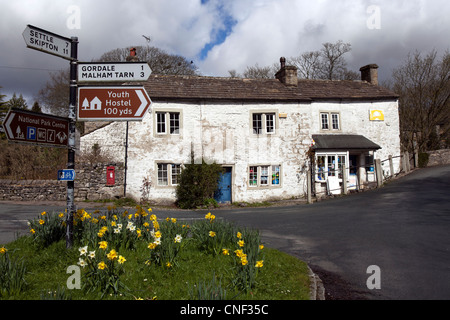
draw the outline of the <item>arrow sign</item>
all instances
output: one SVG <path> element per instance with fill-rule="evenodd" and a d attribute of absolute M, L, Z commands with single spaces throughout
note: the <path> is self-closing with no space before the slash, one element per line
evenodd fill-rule
<path fill-rule="evenodd" d="M 15 109 L 11 109 L 5 118 L 3 124 L 5 131 L 8 140 L 12 142 L 27 143 L 35 145 L 39 145 L 53 147 L 67 147 L 68 143 L 69 119 L 57 117 L 50 115 Z"/>
<path fill-rule="evenodd" d="M 92 63 L 78 62 L 78 82 L 116 82 L 139 81 L 146 81 L 152 72 L 147 62 L 114 62 L 116 63 L 104 62 Z"/>
<path fill-rule="evenodd" d="M 64 37 L 42 29 L 35 27 L 31 25 L 27 25 L 27 26 L 22 34 L 26 43 L 27 47 L 40 51 L 61 57 L 68 60 L 72 60 L 71 55 L 71 45 L 72 39 Z"/>
<path fill-rule="evenodd" d="M 141 121 L 151 104 L 151 100 L 143 86 L 139 86 L 130 87 L 124 86 L 117 87 L 80 87 L 78 90 L 78 120 L 85 121 Z"/>

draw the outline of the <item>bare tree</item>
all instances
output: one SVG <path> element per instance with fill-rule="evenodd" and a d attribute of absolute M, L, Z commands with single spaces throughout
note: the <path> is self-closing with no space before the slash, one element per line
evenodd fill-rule
<path fill-rule="evenodd" d="M 403 65 L 393 71 L 393 90 L 400 95 L 399 107 L 400 119 L 401 138 L 403 146 L 406 150 L 412 151 L 417 148 L 421 151 L 432 150 L 438 148 L 442 137 L 447 137 L 447 145 L 450 127 L 449 120 L 450 108 L 450 51 L 445 52 L 441 60 L 438 59 L 436 49 L 423 56 L 419 51 L 409 54 Z"/>
<path fill-rule="evenodd" d="M 43 109 L 50 113 L 58 116 L 67 117 L 68 115 L 69 87 L 70 74 L 69 69 L 65 70 L 62 70 L 50 73 L 50 79 L 46 83 L 44 87 L 38 92 L 36 99 Z"/>
<path fill-rule="evenodd" d="M 320 79 L 321 56 L 319 51 L 310 51 L 301 54 L 299 56 L 288 59 L 288 63 L 297 67 L 299 75 L 299 78 L 306 79 Z"/>
<path fill-rule="evenodd" d="M 344 57 L 345 54 L 351 51 L 351 44 L 345 43 L 341 40 L 340 40 L 335 43 L 331 43 L 327 42 L 322 44 L 322 49 L 317 51 L 311 51 L 303 53 L 298 56 L 289 58 L 288 63 L 297 67 L 299 73 L 299 77 L 305 79 L 316 79 L 339 80 L 354 80 L 359 78 L 359 74 L 346 68 L 346 61 Z"/>
<path fill-rule="evenodd" d="M 193 61 L 188 61 L 184 56 L 170 54 L 158 48 L 149 46 L 137 46 L 136 49 L 139 60 L 148 62 L 153 74 L 180 75 L 197 75 L 197 68 Z M 125 48 L 118 48 L 105 53 L 96 61 L 125 61 L 129 54 L 129 47 Z"/>

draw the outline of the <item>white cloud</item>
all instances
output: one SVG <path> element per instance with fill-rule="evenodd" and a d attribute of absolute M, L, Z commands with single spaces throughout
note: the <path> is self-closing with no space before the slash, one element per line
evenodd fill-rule
<path fill-rule="evenodd" d="M 26 25 L 30 24 L 66 36 L 77 36 L 79 40 L 79 60 L 89 61 L 112 49 L 147 44 L 142 35 L 151 36 L 151 44 L 172 53 L 182 55 L 194 61 L 204 75 L 227 76 L 228 70 L 235 69 L 241 73 L 246 67 L 257 63 L 261 66 L 276 64 L 281 56 L 289 57 L 307 51 L 320 49 L 322 43 L 340 40 L 351 43 L 353 50 L 346 56 L 350 67 L 357 71 L 362 64 L 375 63 L 380 65 L 381 78 L 389 76 L 392 68 L 396 66 L 413 50 L 428 51 L 434 48 L 441 52 L 449 48 L 448 33 L 450 22 L 446 13 L 450 11 L 450 2 L 446 0 L 318 0 L 314 1 L 300 0 L 118 0 L 16 0 L 12 1 L 0 0 L 2 9 L 0 13 L 1 34 L 0 66 L 38 67 L 45 69 L 61 69 L 69 67 L 67 61 L 27 49 L 22 38 L 22 33 Z M 0 68 L 0 84 L 3 94 L 15 91 L 31 97 L 42 86 L 48 78 L 46 71 Z M 381 22 L 380 29 L 370 31 L 367 27 L 367 8 L 371 5 L 379 6 Z M 67 20 L 70 15 L 66 9 L 73 4 L 80 7 L 81 29 L 67 29 Z M 206 44 L 210 50 L 204 58 Z"/>

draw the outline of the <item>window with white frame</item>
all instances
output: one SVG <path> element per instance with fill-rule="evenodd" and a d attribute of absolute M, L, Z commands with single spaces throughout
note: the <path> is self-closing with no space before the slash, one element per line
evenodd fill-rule
<path fill-rule="evenodd" d="M 348 152 L 324 152 L 322 153 L 316 153 L 316 181 L 320 181 L 325 182 L 328 177 L 336 177 L 342 181 L 343 165 L 346 165 L 347 177 L 349 176 Z"/>
<path fill-rule="evenodd" d="M 321 129 L 324 130 L 340 130 L 340 116 L 338 112 L 320 112 L 320 117 Z"/>
<path fill-rule="evenodd" d="M 253 113 L 252 116 L 252 122 L 253 134 L 274 134 L 276 130 L 276 113 Z"/>
<path fill-rule="evenodd" d="M 178 185 L 179 181 L 179 177 L 181 173 L 181 164 L 159 163 L 157 165 L 157 185 L 160 186 L 173 186 Z"/>
<path fill-rule="evenodd" d="M 249 187 L 264 187 L 279 186 L 281 185 L 280 180 L 280 171 L 281 165 L 263 165 L 259 166 L 249 166 Z"/>
<path fill-rule="evenodd" d="M 156 134 L 169 134 L 173 135 L 180 134 L 181 121 L 180 118 L 180 112 L 157 111 L 155 112 L 156 118 Z"/>

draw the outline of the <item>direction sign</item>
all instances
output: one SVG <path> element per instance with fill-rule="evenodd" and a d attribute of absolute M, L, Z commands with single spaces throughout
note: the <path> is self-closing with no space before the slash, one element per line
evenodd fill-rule
<path fill-rule="evenodd" d="M 116 82 L 139 81 L 146 81 L 152 72 L 147 62 L 102 62 L 92 63 L 78 62 L 78 82 Z"/>
<path fill-rule="evenodd" d="M 69 119 L 57 117 L 50 115 L 15 109 L 11 109 L 5 118 L 3 124 L 6 135 L 8 140 L 14 142 L 25 143 L 54 147 L 68 147 L 69 123 Z"/>
<path fill-rule="evenodd" d="M 75 179 L 75 170 L 73 169 L 65 169 L 63 170 L 58 170 L 58 172 L 57 179 L 60 181 L 74 181 Z"/>
<path fill-rule="evenodd" d="M 27 26 L 22 34 L 26 43 L 27 47 L 40 51 L 61 57 L 65 59 L 72 60 L 71 55 L 71 39 L 50 32 L 33 26 L 28 24 Z"/>
<path fill-rule="evenodd" d="M 142 86 L 135 86 L 133 87 L 123 86 L 117 87 L 79 87 L 78 92 L 78 120 L 87 121 L 96 121 L 100 120 L 107 121 L 141 121 L 151 104 L 151 100 L 146 91 Z"/>

